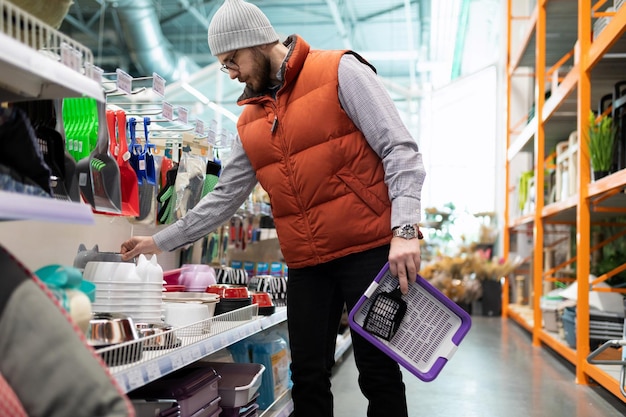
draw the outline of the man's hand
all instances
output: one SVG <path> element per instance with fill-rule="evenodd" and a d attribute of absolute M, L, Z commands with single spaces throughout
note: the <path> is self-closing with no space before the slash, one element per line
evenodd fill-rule
<path fill-rule="evenodd" d="M 136 236 L 122 243 L 120 252 L 122 255 L 123 260 L 127 261 L 142 254 L 157 254 L 162 252 L 159 249 L 151 236 Z"/>
<path fill-rule="evenodd" d="M 407 240 L 401 237 L 394 237 L 391 241 L 390 251 L 388 260 L 391 274 L 398 277 L 402 294 L 408 294 L 408 284 L 416 281 L 416 276 L 420 269 L 421 259 L 421 255 L 420 240 L 416 238 Z"/>

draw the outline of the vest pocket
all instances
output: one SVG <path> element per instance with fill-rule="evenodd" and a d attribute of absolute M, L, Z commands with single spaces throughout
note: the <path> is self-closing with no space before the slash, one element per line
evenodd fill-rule
<path fill-rule="evenodd" d="M 383 214 L 388 209 L 390 205 L 388 202 L 382 200 L 357 178 L 349 173 L 341 172 L 336 174 L 339 179 L 357 196 L 369 207 L 370 207 L 375 214 L 379 216 Z M 372 187 L 384 187 L 384 184 L 376 184 Z"/>

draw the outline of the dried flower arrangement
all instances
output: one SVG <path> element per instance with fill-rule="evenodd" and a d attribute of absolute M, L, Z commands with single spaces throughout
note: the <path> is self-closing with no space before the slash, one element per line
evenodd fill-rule
<path fill-rule="evenodd" d="M 512 260 L 485 258 L 481 252 L 475 250 L 475 244 L 455 257 L 442 256 L 422 268 L 419 274 L 441 291 L 452 300 L 458 303 L 470 303 L 479 299 L 482 295 L 482 281 L 487 280 L 499 281 L 503 277 L 514 271 L 521 264 L 521 258 L 516 258 Z"/>

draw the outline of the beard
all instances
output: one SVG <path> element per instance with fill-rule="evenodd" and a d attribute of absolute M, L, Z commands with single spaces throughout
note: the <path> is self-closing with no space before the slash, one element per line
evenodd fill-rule
<path fill-rule="evenodd" d="M 270 71 L 271 73 L 271 64 L 269 58 L 264 55 L 255 48 L 252 49 L 253 57 L 252 76 L 245 80 L 246 86 L 256 94 L 260 94 L 265 92 L 270 88 L 271 84 Z"/>

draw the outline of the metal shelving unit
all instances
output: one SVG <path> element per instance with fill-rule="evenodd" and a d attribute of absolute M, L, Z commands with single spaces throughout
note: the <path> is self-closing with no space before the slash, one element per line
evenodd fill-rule
<path fill-rule="evenodd" d="M 90 96 L 102 102 L 104 102 L 104 93 L 101 85 L 88 75 L 93 67 L 93 55 L 89 49 L 36 18 L 30 15 L 6 0 L 0 0 L 0 93 L 0 100 L 9 102 L 27 100 Z"/>
<path fill-rule="evenodd" d="M 93 55 L 86 47 L 25 12 L 6 0 L 0 0 L 0 102 L 12 102 L 26 100 L 89 96 L 104 102 L 104 92 L 99 83 L 85 74 L 87 69 L 93 68 Z M 92 224 L 94 220 L 91 208 L 85 204 L 62 201 L 0 191 L 0 220 L 37 220 L 84 224 Z M 30 30 L 24 31 L 24 26 Z"/>
<path fill-rule="evenodd" d="M 514 28 L 519 29 L 521 19 L 513 13 L 514 2 L 509 0 L 507 18 L 508 23 L 507 86 L 507 141 L 504 244 L 505 256 L 510 252 L 511 238 L 520 226 L 533 226 L 533 245 L 532 266 L 529 278 L 534 293 L 528 306 L 509 305 L 508 290 L 503 297 L 503 315 L 515 321 L 532 334 L 533 345 L 548 347 L 576 366 L 576 383 L 588 384 L 593 380 L 625 402 L 618 378 L 619 371 L 616 366 L 599 366 L 589 362 L 589 291 L 595 288 L 589 282 L 589 260 L 592 252 L 590 232 L 592 223 L 624 211 L 626 203 L 621 192 L 626 186 L 626 170 L 619 171 L 597 181 L 592 181 L 587 145 L 581 132 L 586 132 L 589 124 L 588 114 L 606 93 L 613 91 L 614 84 L 624 77 L 622 69 L 626 66 L 626 8 L 622 7 L 614 12 L 599 12 L 612 3 L 604 0 L 538 0 L 526 20 L 524 33 L 517 45 L 512 45 Z M 572 349 L 557 335 L 543 330 L 540 300 L 546 275 L 544 269 L 545 226 L 549 224 L 569 225 L 576 228 L 576 279 L 578 283 L 576 329 L 578 349 Z M 543 190 L 547 181 L 544 177 L 544 162 L 550 151 L 573 131 L 578 131 L 577 181 L 579 185 L 577 193 L 554 203 L 546 203 L 543 192 L 536 192 L 535 208 L 532 213 L 517 217 L 513 213 L 510 194 L 514 180 L 510 174 L 512 162 L 522 151 L 532 154 L 536 190 Z M 533 77 L 535 115 L 517 128 L 511 108 L 512 96 L 516 94 L 513 81 L 518 76 Z M 600 33 L 593 36 L 593 20 L 608 17 L 608 23 Z M 561 71 L 557 84 L 553 82 L 550 97 L 546 98 L 547 87 L 554 73 Z"/>
<path fill-rule="evenodd" d="M 275 313 L 270 316 L 257 316 L 257 306 L 254 305 L 236 310 L 187 326 L 170 330 L 180 342 L 180 346 L 168 349 L 156 350 L 142 350 L 142 345 L 148 339 L 143 339 L 97 350 L 107 363 L 120 364 L 110 367 L 110 371 L 125 392 L 129 392 L 203 358 L 250 336 L 270 328 L 286 320 L 286 307 L 277 307 Z"/>
<path fill-rule="evenodd" d="M 109 369 L 124 392 L 129 392 L 164 376 L 248 337 L 284 322 L 287 318 L 286 307 L 277 307 L 275 313 L 270 316 L 257 316 L 257 307 L 253 305 L 214 317 L 191 325 L 170 330 L 158 337 L 167 337 L 168 332 L 174 334 L 180 345 L 172 348 L 153 350 L 143 349 L 143 345 L 155 336 L 104 348 L 97 350 L 106 363 L 113 364 Z M 288 390 L 282 395 L 266 410 L 260 415 L 267 417 L 288 417 L 293 410 L 290 393 Z M 350 332 L 338 336 L 335 359 L 339 360 L 351 345 Z"/>

